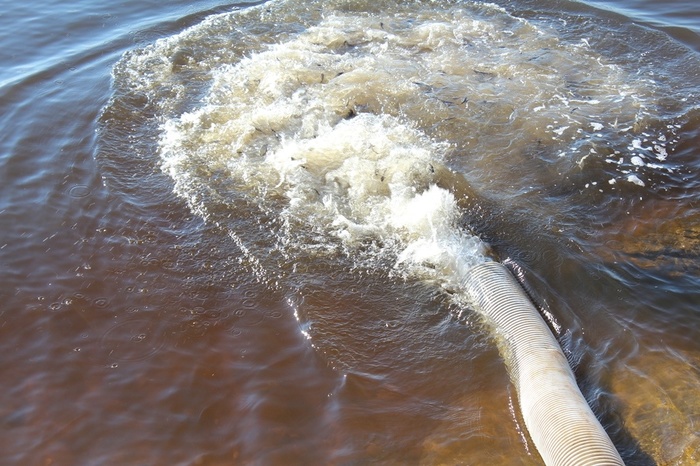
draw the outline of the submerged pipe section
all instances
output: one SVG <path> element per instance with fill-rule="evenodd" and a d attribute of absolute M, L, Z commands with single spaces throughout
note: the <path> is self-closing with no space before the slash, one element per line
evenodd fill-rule
<path fill-rule="evenodd" d="M 517 391 L 521 412 L 528 431 L 539 453 L 547 466 L 579 466 L 624 465 L 618 452 L 581 393 L 569 364 L 553 334 L 515 278 L 505 266 L 497 262 L 486 262 L 469 269 L 463 281 L 463 286 L 470 298 L 497 334 L 499 347 Z"/>

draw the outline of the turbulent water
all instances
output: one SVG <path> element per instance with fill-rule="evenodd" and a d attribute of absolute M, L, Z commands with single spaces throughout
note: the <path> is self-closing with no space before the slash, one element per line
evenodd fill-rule
<path fill-rule="evenodd" d="M 604 202 L 632 199 L 647 185 L 664 190 L 664 178 L 684 169 L 667 157 L 678 141 L 679 119 L 692 108 L 683 89 L 665 76 L 656 77 L 656 64 L 632 68 L 595 50 L 622 46 L 611 37 L 601 43 L 586 30 L 571 34 L 565 14 L 552 25 L 541 19 L 524 19 L 495 4 L 437 2 L 400 4 L 327 3 L 314 5 L 275 2 L 235 13 L 214 16 L 180 34 L 128 54 L 115 68 L 118 109 L 123 100 L 138 99 L 153 112 L 163 170 L 173 178 L 176 190 L 199 215 L 224 227 L 254 263 L 276 257 L 281 262 L 260 264 L 259 275 L 273 274 L 301 257 L 344 250 L 354 260 L 385 268 L 384 259 L 453 287 L 464 267 L 484 259 L 484 247 L 468 230 L 469 216 L 461 223 L 459 204 L 478 207 L 477 195 L 519 199 L 533 192 L 567 205 L 580 200 L 579 191 L 600 191 Z M 267 241 L 249 245 L 250 228 L 240 218 L 258 222 L 263 215 L 277 223 Z M 566 205 L 536 213 L 542 222 L 569 222 Z M 671 83 L 678 96 L 661 94 Z M 254 209 L 241 211 L 241 202 Z"/>
<path fill-rule="evenodd" d="M 13 285 L 36 320 L 42 344 L 17 353 L 46 374 L 4 362 L 13 394 L 25 402 L 0 412 L 7 439 L 10 464 L 82 464 L 542 464 L 517 410 L 517 398 L 493 339 L 460 287 L 469 267 L 490 259 L 505 262 L 516 274 L 560 341 L 587 399 L 628 465 L 691 465 L 700 462 L 700 303 L 700 177 L 700 39 L 692 27 L 678 28 L 602 4 L 555 1 L 275 1 L 221 7 L 161 25 L 157 40 L 141 40 L 110 63 L 109 99 L 94 106 L 94 180 L 66 191 L 73 200 L 87 198 L 80 217 L 63 219 L 65 229 L 85 231 L 82 236 L 53 248 L 63 251 L 82 245 L 68 276 L 51 279 L 59 289 L 49 293 L 39 285 Z M 80 393 L 75 411 L 56 407 L 64 392 Z M 0 311 L 0 328 L 19 329 L 24 325 Z M 48 347 L 56 359 L 35 356 Z"/>
<path fill-rule="evenodd" d="M 657 115 L 680 116 L 688 107 L 673 99 L 664 107 L 659 90 L 665 86 L 653 78 L 653 70 L 629 70 L 593 49 L 587 36 L 565 40 L 549 25 L 511 15 L 506 9 L 492 4 L 408 3 L 404 5 L 350 3 L 314 5 L 274 3 L 239 13 L 216 16 L 183 33 L 126 56 L 115 70 L 117 88 L 127 95 L 141 95 L 158 116 L 160 156 L 178 191 L 203 218 L 226 224 L 231 216 L 241 217 L 237 199 L 250 203 L 280 223 L 268 247 L 284 255 L 336 249 L 338 241 L 353 254 L 365 255 L 357 246 L 370 246 L 371 252 L 398 254 L 396 263 L 429 270 L 436 279 L 450 281 L 457 271 L 455 259 L 469 264 L 482 260 L 483 250 L 459 222 L 458 201 L 479 204 L 463 192 L 489 183 L 489 190 L 511 198 L 542 188 L 561 194 L 589 188 L 634 197 L 628 183 L 642 187 L 678 167 L 666 160 L 679 126 L 673 119 L 662 122 Z M 248 232 L 224 225 L 243 244 Z M 247 248 L 254 260 L 270 253 Z"/>

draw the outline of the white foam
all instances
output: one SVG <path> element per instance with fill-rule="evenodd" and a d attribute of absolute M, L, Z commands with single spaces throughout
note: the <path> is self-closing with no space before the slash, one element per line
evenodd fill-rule
<path fill-rule="evenodd" d="M 634 174 L 631 174 L 627 176 L 627 181 L 636 185 L 643 187 L 645 186 L 645 184 L 638 176 Z"/>
<path fill-rule="evenodd" d="M 645 163 L 641 157 L 637 156 L 633 156 L 631 159 L 631 164 L 635 166 L 644 166 L 645 164 Z"/>
<path fill-rule="evenodd" d="M 517 155 L 536 144 L 550 145 L 562 179 L 601 153 L 588 140 L 612 135 L 624 139 L 631 150 L 647 150 L 632 129 L 641 120 L 649 90 L 585 45 L 564 43 L 554 34 L 494 6 L 470 4 L 466 7 L 429 8 L 422 15 L 403 9 L 384 23 L 369 15 L 340 12 L 326 12 L 298 33 L 280 36 L 279 42 L 263 47 L 255 36 L 256 50 L 219 63 L 220 57 L 200 57 L 209 67 L 210 86 L 198 109 L 177 113 L 187 93 L 173 84 L 174 93 L 159 96 L 158 104 L 179 116 L 164 118 L 160 145 L 164 168 L 176 182 L 176 190 L 189 200 L 195 210 L 207 212 L 202 199 L 212 195 L 226 203 L 227 190 L 235 189 L 279 217 L 288 228 L 283 244 L 299 242 L 340 243 L 349 250 L 358 250 L 372 242 L 394 255 L 396 266 L 451 282 L 470 264 L 485 260 L 484 244 L 457 225 L 460 213 L 453 194 L 435 185 L 433 168 L 454 161 L 452 140 L 471 148 L 458 154 L 494 166 L 483 154 L 498 153 L 514 164 L 523 159 Z M 176 53 L 177 38 L 159 42 L 134 59 L 132 65 L 150 69 L 152 80 L 171 81 L 172 67 L 161 63 L 163 55 Z M 205 26 L 187 32 L 188 41 L 198 34 L 206 41 Z M 224 27 L 227 18 L 218 17 L 209 23 Z M 148 72 L 134 73 L 135 82 L 142 83 Z M 663 160 L 665 148 L 654 147 L 658 160 Z M 641 167 L 645 162 L 636 154 L 631 164 Z M 644 183 L 634 174 L 626 179 L 635 184 Z M 162 92 L 153 82 L 144 91 Z M 613 170 L 623 170 L 622 163 L 611 164 Z"/>

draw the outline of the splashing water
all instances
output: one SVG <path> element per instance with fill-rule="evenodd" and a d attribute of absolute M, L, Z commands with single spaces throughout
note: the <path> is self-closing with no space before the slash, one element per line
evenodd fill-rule
<path fill-rule="evenodd" d="M 642 124 L 654 102 L 654 82 L 634 76 L 592 51 L 586 40 L 572 44 L 559 40 L 554 32 L 509 14 L 502 8 L 488 4 L 414 4 L 392 7 L 392 15 L 362 11 L 366 5 L 346 3 L 326 4 L 320 11 L 290 2 L 275 2 L 243 12 L 216 16 L 174 38 L 166 39 L 126 57 L 120 69 L 131 70 L 130 81 L 153 99 L 165 119 L 161 127 L 160 150 L 164 169 L 194 210 L 216 222 L 234 214 L 232 198 L 243 197 L 280 222 L 274 247 L 284 255 L 341 248 L 361 252 L 361 245 L 374 244 L 372 251 L 393 256 L 395 265 L 454 287 L 465 268 L 486 259 L 484 244 L 458 224 L 460 214 L 455 197 L 441 182 L 441 173 L 455 170 L 468 179 L 488 179 L 492 164 L 508 164 L 517 176 L 530 176 L 532 170 L 519 154 L 539 145 L 548 175 L 565 179 L 592 158 L 611 156 L 598 146 L 615 138 L 627 138 Z M 235 37 L 247 23 L 289 24 L 289 15 L 299 15 L 299 31 L 281 31 L 264 40 L 244 32 L 238 42 L 250 42 L 242 57 L 236 45 L 201 56 L 186 52 L 188 43 L 224 28 Z M 193 100 L 181 78 L 184 69 L 193 76 L 203 72 L 211 82 L 201 89 L 202 103 Z M 626 165 L 640 166 L 634 156 L 627 165 L 621 156 L 613 180 L 644 184 Z M 178 112 L 184 105 L 192 110 Z"/>

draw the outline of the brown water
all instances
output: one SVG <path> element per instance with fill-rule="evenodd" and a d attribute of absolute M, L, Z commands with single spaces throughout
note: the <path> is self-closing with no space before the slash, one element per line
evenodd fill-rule
<path fill-rule="evenodd" d="M 261 464 L 542 464 L 517 411 L 517 398 L 493 339 L 459 292 L 460 268 L 492 257 L 505 261 L 516 271 L 547 318 L 575 368 L 581 388 L 629 465 L 692 465 L 700 463 L 700 240 L 699 171 L 700 15 L 693 1 L 590 2 L 505 1 L 494 4 L 439 2 L 364 2 L 360 0 L 255 4 L 122 2 L 103 6 L 87 1 L 6 6 L 0 18 L 3 28 L 0 79 L 0 271 L 0 371 L 4 396 L 0 408 L 0 464 Z"/>

